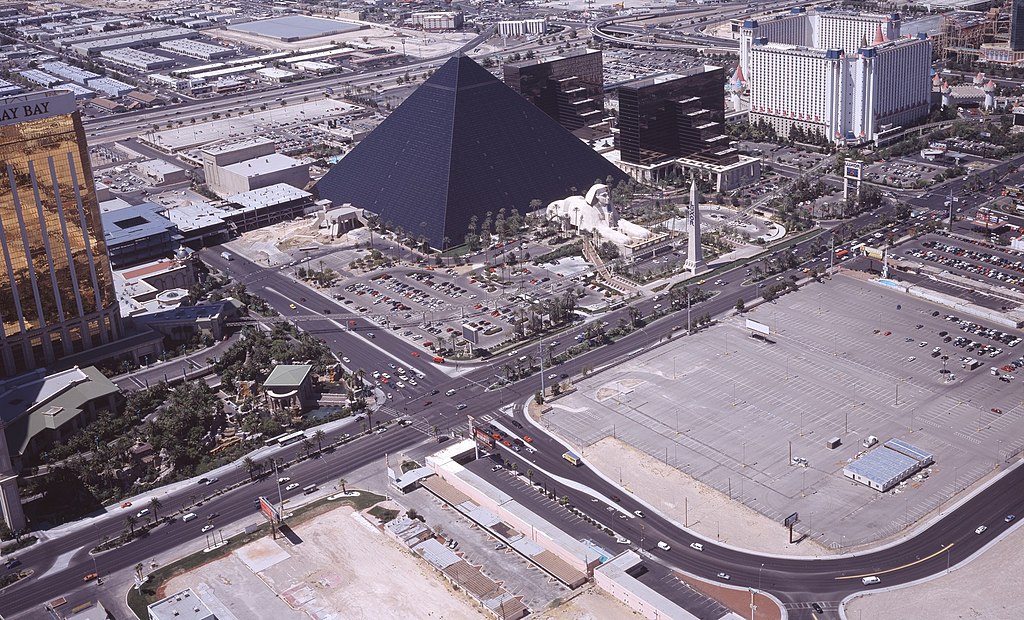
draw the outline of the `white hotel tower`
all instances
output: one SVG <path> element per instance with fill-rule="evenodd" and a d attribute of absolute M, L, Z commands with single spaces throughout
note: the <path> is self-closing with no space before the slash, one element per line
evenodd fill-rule
<path fill-rule="evenodd" d="M 836 143 L 851 144 L 882 141 L 901 126 L 927 115 L 930 104 L 931 41 L 922 33 L 914 37 L 900 37 L 900 15 L 874 15 L 849 13 L 818 8 L 812 14 L 799 7 L 789 13 L 744 22 L 740 31 L 740 68 L 749 86 L 750 123 L 762 121 L 771 125 L 780 136 L 788 136 L 792 126 L 799 126 L 806 132 L 817 133 Z"/>

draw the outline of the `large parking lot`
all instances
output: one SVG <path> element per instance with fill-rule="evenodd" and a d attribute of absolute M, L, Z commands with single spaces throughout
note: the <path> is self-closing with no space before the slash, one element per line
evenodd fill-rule
<path fill-rule="evenodd" d="M 554 402 L 544 421 L 573 444 L 583 448 L 609 435 L 619 438 L 779 522 L 794 511 L 800 514 L 798 529 L 833 547 L 855 546 L 886 538 L 908 527 L 1024 450 L 1024 411 L 1013 374 L 1023 364 L 1013 339 L 963 316 L 954 321 L 949 310 L 846 275 L 812 285 L 694 336 L 679 339 L 578 384 L 575 392 Z M 871 434 L 883 441 L 898 437 L 934 454 L 935 465 L 885 495 L 843 477 L 842 467 L 865 452 L 860 442 Z M 748 317 L 769 326 L 774 344 L 751 338 L 743 319 Z M 825 447 L 833 436 L 842 439 L 838 449 Z M 968 364 L 960 358 L 974 359 L 982 364 Z"/>
<path fill-rule="evenodd" d="M 1004 287 L 1016 292 L 1024 288 L 1024 253 L 1014 250 L 993 245 L 987 241 L 952 238 L 942 235 L 930 234 L 900 248 L 898 253 L 906 260 L 939 267 L 943 270 L 976 280 L 994 287 Z"/>
<path fill-rule="evenodd" d="M 462 353 L 468 353 L 470 348 L 492 348 L 511 338 L 519 325 L 532 320 L 548 327 L 542 311 L 531 317 L 530 304 L 574 293 L 577 307 L 601 308 L 606 300 L 605 289 L 583 281 L 593 269 L 580 259 L 566 259 L 537 266 L 530 263 L 518 263 L 503 268 L 472 265 L 457 267 L 434 267 L 410 265 L 353 272 L 340 263 L 351 250 L 323 257 L 323 262 L 343 274 L 342 284 L 326 292 L 352 311 L 408 340 L 413 350 L 432 355 L 457 348 Z M 464 341 L 464 324 L 476 334 Z"/>

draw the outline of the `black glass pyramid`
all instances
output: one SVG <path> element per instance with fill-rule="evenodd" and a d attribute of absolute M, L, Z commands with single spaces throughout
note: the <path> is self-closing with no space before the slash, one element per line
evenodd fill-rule
<path fill-rule="evenodd" d="M 458 56 L 449 60 L 316 184 L 314 192 L 338 205 L 349 203 L 379 215 L 382 223 L 401 228 L 414 238 L 425 237 L 433 247 L 442 249 L 446 236 L 451 247 L 463 243 L 473 214 L 482 223 L 488 211 L 496 216 L 500 208 L 526 215 L 534 198 L 546 203 L 570 195 L 570 187 L 584 193 L 594 182 L 612 176 L 616 182 L 627 178 L 624 173 L 468 57 Z"/>

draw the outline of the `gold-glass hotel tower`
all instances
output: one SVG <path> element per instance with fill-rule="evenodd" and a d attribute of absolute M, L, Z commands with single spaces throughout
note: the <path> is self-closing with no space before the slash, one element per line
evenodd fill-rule
<path fill-rule="evenodd" d="M 48 366 L 63 357 L 108 343 L 120 336 L 120 321 L 83 126 L 72 92 L 46 91 L 0 99 L 0 307 L 0 376 L 10 376 L 34 368 Z"/>

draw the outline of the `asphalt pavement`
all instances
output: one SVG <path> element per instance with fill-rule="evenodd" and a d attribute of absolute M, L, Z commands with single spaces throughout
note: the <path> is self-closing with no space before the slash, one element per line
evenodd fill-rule
<path fill-rule="evenodd" d="M 850 593 L 863 589 L 861 575 L 879 574 L 885 587 L 941 572 L 973 555 L 1014 524 L 1002 521 L 1006 514 L 1024 514 L 1024 495 L 1018 492 L 1024 477 L 1019 467 L 909 539 L 877 551 L 825 559 L 780 558 L 755 554 L 703 540 L 645 507 L 611 482 L 585 466 L 574 468 L 560 457 L 567 448 L 539 431 L 535 436 L 536 453 L 530 456 L 537 468 L 572 479 L 606 497 L 620 496 L 625 510 L 645 509 L 646 518 L 623 520 L 604 509 L 591 514 L 639 545 L 659 560 L 710 580 L 719 572 L 730 573 L 732 585 L 765 589 L 789 605 L 814 601 L 837 602 Z M 61 594 L 78 603 L 92 598 L 95 586 L 83 583 L 82 577 L 96 568 L 102 575 L 118 571 L 179 546 L 184 538 L 198 537 L 209 512 L 219 512 L 215 524 L 257 522 L 252 500 L 259 495 L 276 496 L 276 480 L 269 478 L 242 486 L 204 502 L 196 522 L 161 525 L 148 536 L 92 559 L 86 552 L 102 538 L 119 535 L 125 524 L 120 514 L 94 520 L 87 526 L 18 552 L 24 568 L 32 568 L 36 575 L 0 592 L 0 609 L 9 616 L 24 613 Z M 470 403 L 473 414 L 495 412 L 505 403 L 524 403 L 541 385 L 536 374 L 499 391 L 483 389 L 500 359 L 479 365 L 454 378 L 433 364 L 421 362 L 415 367 L 426 375 L 423 386 L 441 392 L 431 405 L 408 413 L 418 424 L 356 438 L 323 457 L 303 461 L 287 469 L 287 475 L 300 484 L 333 485 L 344 473 L 432 440 L 422 428 L 459 426 L 451 407 L 457 400 Z M 361 368 L 385 367 L 396 359 L 409 366 L 408 343 L 359 319 L 354 330 L 348 328 L 348 311 L 323 295 L 315 306 L 291 309 L 289 304 L 315 293 L 280 272 L 237 259 L 228 268 L 285 315 L 310 316 L 330 307 L 332 315 L 300 321 L 300 326 L 326 340 L 337 353 L 354 359 Z M 682 317 L 677 311 L 615 342 L 567 362 L 550 371 L 578 376 L 584 367 L 599 368 L 682 332 L 673 331 Z M 750 294 L 736 270 L 710 300 L 694 306 L 693 313 L 717 315 L 730 310 L 742 293 Z M 214 489 L 187 486 L 160 498 L 167 512 L 191 503 L 191 496 Z M 249 476 L 239 467 L 221 474 L 218 489 L 244 482 Z M 589 494 L 569 488 L 558 488 L 577 506 L 591 505 Z M 301 447 L 295 445 L 279 449 L 286 458 L 294 457 Z M 392 417 L 408 405 L 397 399 L 388 409 Z M 340 426 L 328 433 L 328 442 L 353 428 Z M 601 318 L 614 324 L 628 309 Z M 646 315 L 653 309 L 653 299 L 639 302 Z M 654 546 L 659 539 L 670 544 L 670 552 Z M 514 415 L 525 424 L 530 424 L 517 406 Z M 509 460 L 523 459 L 524 454 L 507 451 Z M 973 532 L 982 523 L 989 527 L 982 536 Z M 695 551 L 688 545 L 700 540 L 704 551 Z M 576 535 L 578 524 L 565 523 L 566 529 Z M 455 397 L 443 396 L 449 387 L 459 390 Z M 790 615 L 797 616 L 810 610 L 793 609 Z M 53 566 L 59 557 L 63 567 Z"/>

